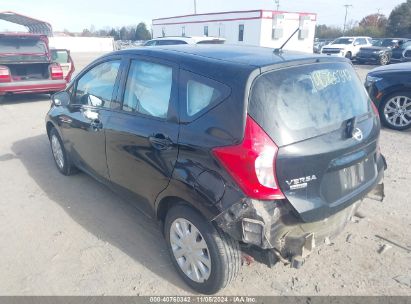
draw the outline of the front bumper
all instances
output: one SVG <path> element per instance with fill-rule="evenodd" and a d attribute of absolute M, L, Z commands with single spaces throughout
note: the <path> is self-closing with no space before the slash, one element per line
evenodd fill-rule
<path fill-rule="evenodd" d="M 12 82 L 4 83 L 0 83 L 0 95 L 13 94 L 41 93 L 55 92 L 60 91 L 65 89 L 67 82 L 63 79 L 61 80 L 47 80 L 25 81 Z"/>
<path fill-rule="evenodd" d="M 380 58 L 380 54 L 366 54 L 358 53 L 356 58 L 359 60 L 366 62 L 377 62 Z"/>
<path fill-rule="evenodd" d="M 215 221 L 218 226 L 236 240 L 242 242 L 245 251 L 250 252 L 253 257 L 259 256 L 256 259 L 270 266 L 281 260 L 284 262 L 293 262 L 294 260 L 303 259 L 310 254 L 313 249 L 335 238 L 344 228 L 354 215 L 361 204 L 361 200 L 355 202 L 344 209 L 328 217 L 318 221 L 312 222 L 306 222 L 302 221 L 289 202 L 284 200 L 278 201 L 260 201 L 249 199 L 246 199 L 234 205 L 217 217 Z M 382 201 L 384 197 L 384 190 L 382 182 L 383 174 L 383 170 L 378 177 L 378 181 L 375 187 L 365 196 Z"/>
<path fill-rule="evenodd" d="M 325 52 L 324 54 L 324 52 L 321 54 L 335 57 L 345 57 L 345 53 L 341 52 L 337 53 L 327 53 Z"/>

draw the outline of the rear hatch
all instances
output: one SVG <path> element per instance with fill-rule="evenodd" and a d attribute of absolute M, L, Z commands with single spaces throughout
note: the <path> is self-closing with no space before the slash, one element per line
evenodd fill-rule
<path fill-rule="evenodd" d="M 18 35 L 14 36 L 6 35 L 0 35 L 0 66 L 8 67 L 11 75 L 11 79 L 13 82 L 17 81 L 38 80 L 49 79 L 50 75 L 49 67 L 50 65 L 50 59 L 48 53 L 48 48 L 46 42 L 40 38 L 42 36 L 34 36 Z"/>
<path fill-rule="evenodd" d="M 313 221 L 323 219 L 348 206 L 365 195 L 376 185 L 379 175 L 383 171 L 382 159 L 379 155 L 378 140 L 380 127 L 378 118 L 372 107 L 367 94 L 351 65 L 346 62 L 327 62 L 301 65 L 268 72 L 257 78 L 252 88 L 249 104 L 249 114 L 265 131 L 279 148 L 275 164 L 278 184 L 285 196 L 304 221 Z"/>

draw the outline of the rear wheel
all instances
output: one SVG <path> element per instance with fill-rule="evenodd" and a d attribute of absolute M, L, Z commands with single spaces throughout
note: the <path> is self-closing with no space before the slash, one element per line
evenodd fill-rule
<path fill-rule="evenodd" d="M 170 209 L 166 217 L 164 229 L 166 240 L 171 256 L 172 261 L 178 272 L 185 282 L 192 288 L 198 292 L 206 294 L 212 294 L 227 286 L 237 275 L 239 271 L 241 260 L 241 256 L 238 242 L 233 239 L 217 227 L 205 220 L 203 216 L 195 210 L 184 205 L 178 205 Z"/>
<path fill-rule="evenodd" d="M 387 65 L 390 61 L 389 55 L 386 53 L 385 53 L 381 55 L 379 61 L 380 65 Z"/>
<path fill-rule="evenodd" d="M 383 101 L 380 107 L 380 115 L 382 123 L 387 127 L 396 130 L 403 130 L 407 129 L 411 127 L 411 92 L 397 92 L 386 97 Z"/>
<path fill-rule="evenodd" d="M 56 129 L 52 128 L 50 132 L 49 137 L 51 149 L 55 163 L 59 171 L 64 175 L 70 175 L 76 172 L 76 168 L 72 165 L 71 161 L 65 149 L 61 139 Z"/>

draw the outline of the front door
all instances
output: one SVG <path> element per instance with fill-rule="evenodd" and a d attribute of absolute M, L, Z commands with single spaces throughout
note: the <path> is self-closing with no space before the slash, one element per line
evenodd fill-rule
<path fill-rule="evenodd" d="M 108 174 L 105 151 L 105 129 L 110 113 L 111 102 L 118 87 L 118 82 L 121 59 L 115 59 L 98 63 L 85 72 L 76 82 L 73 88 L 71 104 L 67 107 L 71 115 L 62 118 L 67 127 L 62 128 L 63 138 L 70 144 L 69 151 L 74 163 L 96 177 L 102 177 L 108 180 Z"/>
<path fill-rule="evenodd" d="M 177 66 L 163 61 L 154 61 L 154 59 L 136 58 L 129 58 L 129 71 L 122 81 L 123 85 L 120 95 L 122 102 L 117 111 L 113 111 L 108 123 L 106 131 L 106 145 L 107 161 L 111 182 L 120 188 L 125 194 L 132 195 L 143 209 L 150 208 L 157 195 L 167 187 L 172 174 L 178 151 L 177 143 L 179 130 L 177 115 Z"/>

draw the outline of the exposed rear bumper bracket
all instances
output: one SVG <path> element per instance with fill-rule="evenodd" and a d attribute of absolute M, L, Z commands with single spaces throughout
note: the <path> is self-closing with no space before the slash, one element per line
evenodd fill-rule
<path fill-rule="evenodd" d="M 384 183 L 379 183 L 381 184 L 377 184 L 377 185 L 373 190 L 368 193 L 366 197 L 370 199 L 372 199 L 381 202 L 383 201 L 385 197 L 384 188 Z"/>

